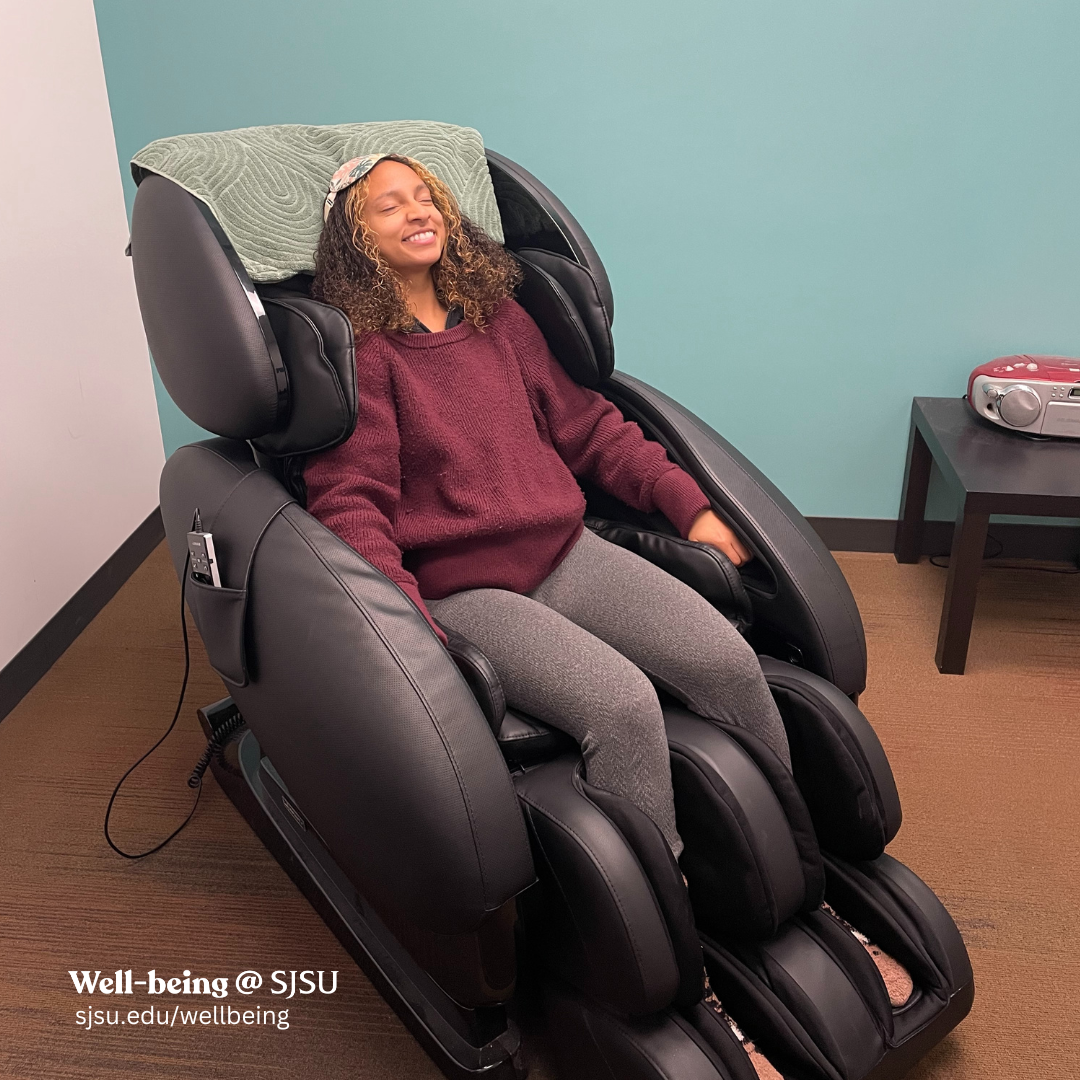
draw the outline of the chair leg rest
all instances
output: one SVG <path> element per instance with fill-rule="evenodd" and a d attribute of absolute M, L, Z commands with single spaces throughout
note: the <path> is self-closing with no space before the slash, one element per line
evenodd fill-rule
<path fill-rule="evenodd" d="M 545 1005 L 551 1040 L 556 1049 L 560 1080 L 743 1080 L 743 1075 L 730 1071 L 709 1044 L 684 1017 L 671 1010 L 643 1018 L 621 1017 L 569 991 L 549 987 L 545 994 Z"/>

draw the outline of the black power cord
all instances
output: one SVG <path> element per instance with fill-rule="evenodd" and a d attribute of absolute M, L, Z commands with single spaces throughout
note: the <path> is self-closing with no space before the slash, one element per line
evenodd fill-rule
<path fill-rule="evenodd" d="M 184 829 L 193 817 L 201 796 L 203 776 L 211 761 L 215 756 L 219 757 L 229 740 L 244 723 L 242 716 L 238 713 L 215 730 L 208 741 L 207 746 L 187 781 L 188 786 L 196 791 L 195 800 L 189 813 L 182 823 L 167 837 L 155 846 L 141 853 L 132 853 L 122 850 L 111 838 L 109 826 L 112 809 L 116 798 L 125 780 L 169 737 L 177 722 L 185 699 L 190 671 L 190 649 L 185 608 L 186 584 L 190 562 L 190 552 L 186 558 L 181 579 L 180 602 L 181 625 L 184 648 L 184 672 L 179 697 L 172 721 L 158 741 L 126 771 L 117 783 L 109 800 L 104 819 L 104 835 L 109 846 L 122 857 L 133 860 L 144 858 L 162 849 Z"/>
<path fill-rule="evenodd" d="M 223 751 L 235 732 L 244 726 L 245 722 L 241 714 L 238 712 L 226 720 L 218 727 L 214 729 L 202 754 L 187 782 L 189 788 L 200 790 L 204 775 L 212 760 L 216 759 L 223 764 Z"/>
<path fill-rule="evenodd" d="M 1069 568 L 1062 568 L 1025 565 L 1010 561 L 998 563 L 994 561 L 1000 556 L 1004 546 L 1003 542 L 990 533 L 987 538 L 988 544 L 997 544 L 996 550 L 989 554 L 983 554 L 983 565 L 995 569 L 1012 569 L 1029 570 L 1046 573 L 1069 575 L 1080 574 L 1080 562 Z M 949 554 L 944 554 L 930 556 L 929 561 L 936 568 L 949 569 Z"/>

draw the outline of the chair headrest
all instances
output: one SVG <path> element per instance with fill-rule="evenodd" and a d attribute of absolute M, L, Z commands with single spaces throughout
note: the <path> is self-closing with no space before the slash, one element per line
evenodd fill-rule
<path fill-rule="evenodd" d="M 273 175 L 274 157 L 265 153 L 271 133 L 285 131 L 306 139 L 325 129 L 286 127 L 218 133 L 225 144 L 244 148 L 237 158 L 214 158 L 219 135 L 191 136 L 159 141 L 138 154 L 132 168 L 139 185 L 132 216 L 131 250 L 139 300 L 151 352 L 166 389 L 188 418 L 217 435 L 249 441 L 261 454 L 286 459 L 331 448 L 350 437 L 356 421 L 356 378 L 352 328 L 343 312 L 307 296 L 310 277 L 304 273 L 283 276 L 289 254 L 274 253 L 275 227 L 290 204 Z M 613 371 L 612 296 L 606 272 L 586 234 L 558 199 L 523 168 L 487 150 L 483 178 L 454 189 L 464 212 L 476 220 L 500 223 L 499 236 L 520 261 L 526 275 L 517 297 L 537 322 L 558 360 L 576 381 L 597 387 Z M 480 137 L 469 129 L 415 122 L 415 129 L 444 134 L 451 141 L 439 150 L 392 145 L 425 163 L 444 162 L 440 175 L 450 183 L 446 164 L 462 145 Z M 324 178 L 308 187 L 307 214 L 316 222 L 304 251 L 313 250 L 320 231 Z M 249 252 L 244 258 L 217 215 L 225 215 Z M 369 129 L 396 125 L 346 125 L 364 130 L 385 149 L 385 136 L 371 136 Z M 256 159 L 264 169 L 260 191 L 253 191 Z M 150 163 L 183 177 L 183 182 L 151 170 Z M 299 252 L 299 227 L 292 232 L 293 257 Z M 339 151 L 346 156 L 367 144 L 352 143 Z M 191 193 L 201 191 L 214 205 Z"/>
<path fill-rule="evenodd" d="M 451 188 L 464 214 L 501 244 L 504 240 L 500 216 L 480 134 L 474 129 L 430 121 L 392 121 L 321 126 L 305 125 L 277 125 L 169 137 L 154 141 L 135 154 L 130 165 L 137 184 L 149 173 L 166 177 L 207 205 L 254 283 L 275 282 L 314 271 L 314 254 L 323 223 L 322 208 L 330 177 L 343 162 L 367 153 L 390 152 L 412 157 L 424 164 Z"/>

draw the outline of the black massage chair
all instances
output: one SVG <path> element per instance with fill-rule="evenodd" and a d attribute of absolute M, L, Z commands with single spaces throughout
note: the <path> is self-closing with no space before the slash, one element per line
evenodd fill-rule
<path fill-rule="evenodd" d="M 164 384 L 185 414 L 220 437 L 179 448 L 164 466 L 159 495 L 169 545 L 195 623 L 230 697 L 199 711 L 207 734 L 240 728 L 214 766 L 215 776 L 248 821 L 447 1077 L 525 1077 L 517 1016 L 544 1016 L 562 1077 L 596 1080 L 756 1080 L 748 1056 L 703 999 L 702 960 L 725 1007 L 788 1080 L 881 1080 L 902 1075 L 968 1013 L 973 995 L 972 969 L 957 927 L 928 886 L 883 850 L 900 827 L 900 802 L 883 748 L 855 703 L 865 681 L 865 645 L 859 612 L 835 561 L 804 519 L 769 481 L 693 413 L 646 383 L 613 370 L 611 289 L 602 263 L 579 225 L 555 196 L 516 163 L 490 151 L 486 156 L 508 246 L 525 269 L 519 296 L 571 377 L 607 396 L 690 473 L 756 556 L 739 572 L 716 549 L 682 540 L 662 515 L 644 515 L 584 483 L 591 529 L 664 567 L 717 604 L 754 645 L 787 727 L 794 775 L 753 735 L 694 714 L 658 687 L 668 726 L 678 823 L 687 848 L 679 866 L 653 823 L 632 805 L 587 783 L 578 750 L 568 737 L 506 706 L 497 676 L 479 649 L 452 633 L 447 650 L 403 591 L 304 511 L 303 457 L 345 441 L 356 423 L 356 384 L 352 331 L 344 313 L 309 298 L 306 277 L 256 288 L 207 206 L 169 179 L 140 170 L 131 232 L 134 269 L 148 340 Z M 905 1007 L 892 1009 L 882 978 L 864 948 L 820 907 L 823 900 L 909 969 L 916 989 Z M 216 546 L 223 587 L 210 587 L 187 574 L 187 535 L 197 509 Z"/>

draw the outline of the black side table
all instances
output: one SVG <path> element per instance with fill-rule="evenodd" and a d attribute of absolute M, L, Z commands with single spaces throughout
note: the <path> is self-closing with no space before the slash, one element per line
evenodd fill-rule
<path fill-rule="evenodd" d="M 932 460 L 960 496 L 936 651 L 936 664 L 942 673 L 962 675 L 964 671 L 990 514 L 1080 517 L 1080 440 L 1033 440 L 978 418 L 963 399 L 915 397 L 895 553 L 898 563 L 917 563 L 920 557 L 926 500 Z"/>

